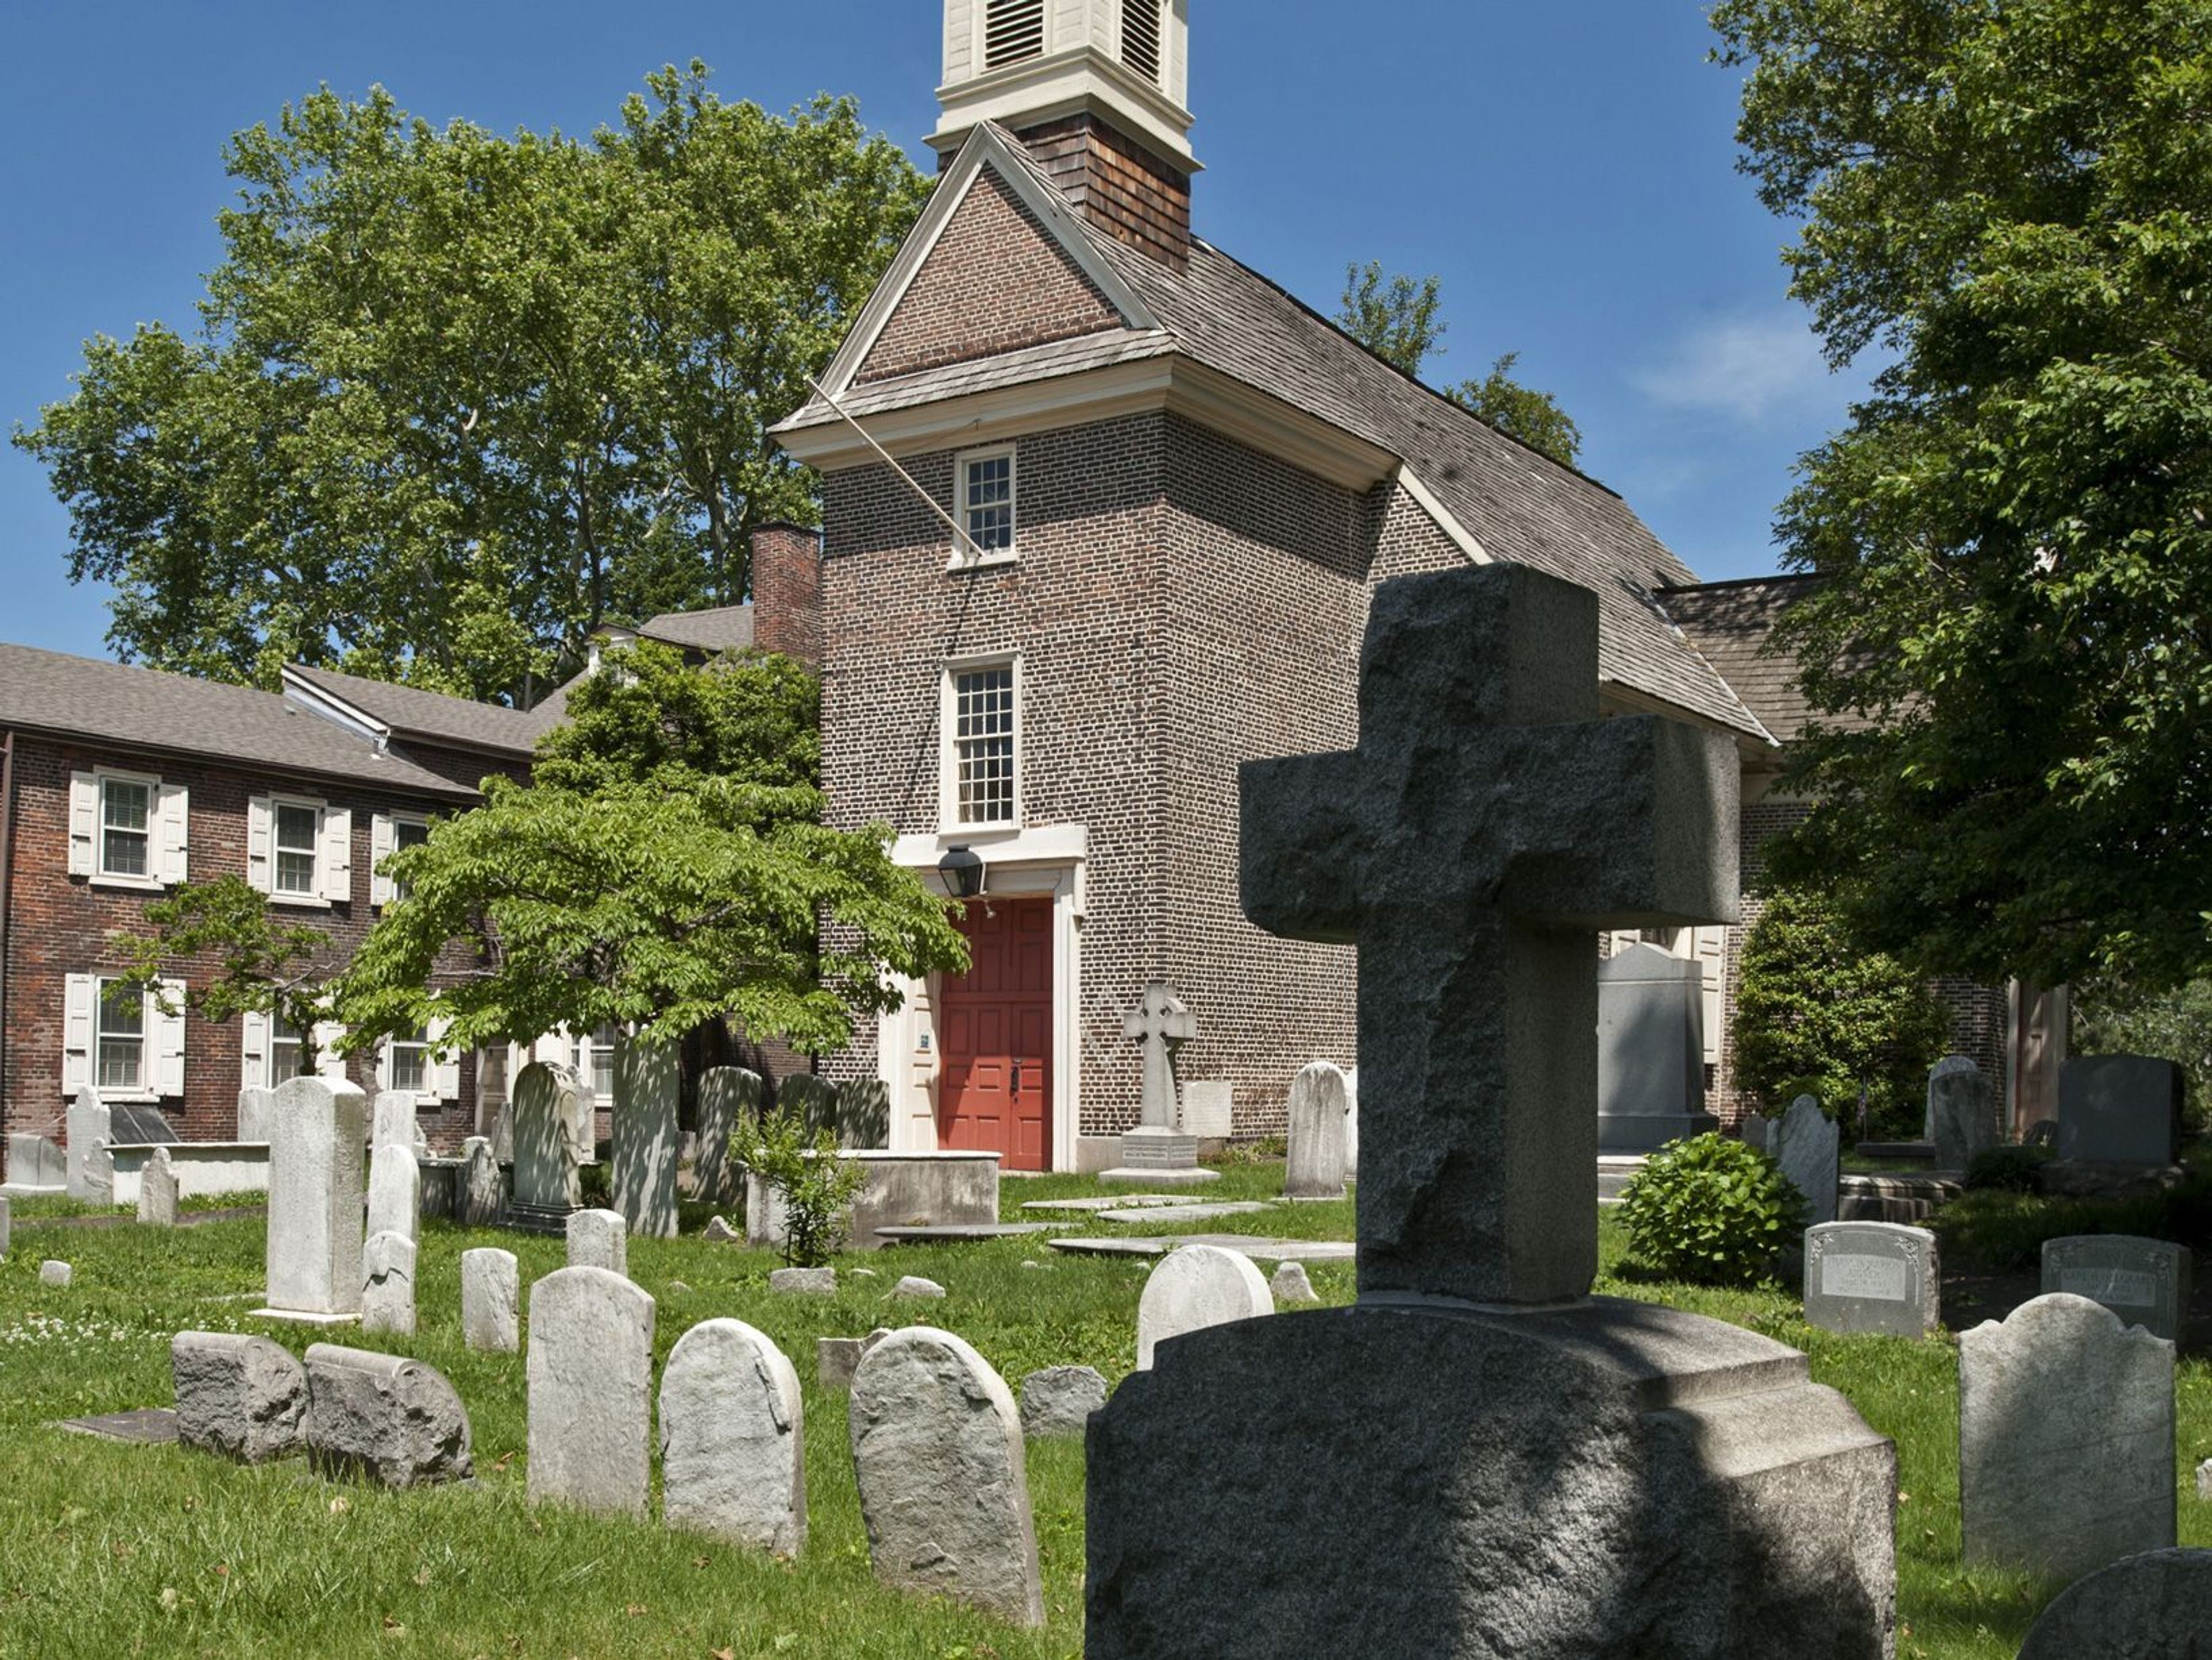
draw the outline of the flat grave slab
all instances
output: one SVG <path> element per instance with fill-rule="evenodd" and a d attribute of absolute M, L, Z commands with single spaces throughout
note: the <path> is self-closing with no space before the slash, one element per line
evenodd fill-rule
<path fill-rule="evenodd" d="M 178 1418 L 174 1408 L 157 1408 L 59 1420 L 58 1426 L 72 1432 L 135 1444 L 173 1444 L 179 1440 Z"/>
<path fill-rule="evenodd" d="M 1022 1210 L 1042 1213 L 1090 1213 L 1112 1209 L 1182 1205 L 1191 1202 L 1188 1195 L 1133 1194 L 1023 1202 Z"/>
<path fill-rule="evenodd" d="M 1127 1209 L 1108 1209 L 1096 1213 L 1098 1220 L 1121 1224 L 1182 1223 L 1197 1222 L 1232 1215 L 1261 1213 L 1271 1207 L 1266 1203 L 1256 1201 L 1221 1201 Z"/>
<path fill-rule="evenodd" d="M 1211 1244 L 1235 1250 L 1256 1261 L 1281 1262 L 1348 1261 L 1355 1259 L 1357 1249 L 1352 1242 L 1324 1240 L 1277 1240 L 1262 1237 L 1214 1233 L 1139 1237 L 1111 1237 L 1055 1238 L 1048 1242 L 1052 1249 L 1066 1254 L 1136 1256 L 1158 1256 L 1186 1244 Z"/>
<path fill-rule="evenodd" d="M 181 1145 L 181 1139 L 160 1110 L 150 1105 L 117 1102 L 111 1104 L 111 1145 Z"/>
<path fill-rule="evenodd" d="M 921 1225 L 908 1226 L 878 1226 L 874 1231 L 877 1239 L 887 1243 L 926 1243 L 984 1240 L 1046 1232 L 1057 1225 L 1047 1222 L 1018 1223 Z"/>

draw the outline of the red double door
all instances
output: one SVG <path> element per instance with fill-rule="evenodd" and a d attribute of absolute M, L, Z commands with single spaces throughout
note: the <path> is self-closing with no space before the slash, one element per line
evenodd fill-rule
<path fill-rule="evenodd" d="M 938 1132 L 942 1149 L 998 1151 L 1004 1169 L 1043 1171 L 1050 1168 L 1052 974 L 1051 899 L 969 901 L 961 926 L 973 958 L 969 974 L 944 982 L 939 998 L 938 1025 L 941 1054 Z"/>

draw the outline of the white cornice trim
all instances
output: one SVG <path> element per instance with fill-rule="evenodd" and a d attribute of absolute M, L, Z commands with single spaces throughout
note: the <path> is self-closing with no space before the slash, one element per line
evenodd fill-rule
<path fill-rule="evenodd" d="M 976 827 L 897 835 L 890 852 L 893 862 L 908 868 L 934 869 L 945 852 L 953 846 L 969 847 L 990 866 L 1041 864 L 1062 865 L 1080 863 L 1087 858 L 1087 826 L 1077 824 L 995 830 Z"/>
<path fill-rule="evenodd" d="M 1397 482 L 1437 526 L 1476 565 L 1486 565 L 1494 562 L 1476 539 L 1409 465 L 1401 464 L 1397 470 Z"/>
<path fill-rule="evenodd" d="M 392 733 L 392 727 L 333 693 L 297 675 L 289 664 L 280 669 L 280 687 L 284 699 L 372 744 L 380 751 L 386 748 Z"/>
<path fill-rule="evenodd" d="M 1601 677 L 1601 704 L 1610 704 L 1606 713 L 1651 713 L 1727 734 L 1742 745 L 1747 743 L 1762 753 L 1781 748 L 1762 726 L 1754 733 L 1739 725 L 1726 722 L 1620 681 Z"/>
<path fill-rule="evenodd" d="M 1059 191 L 1040 182 L 995 128 L 980 125 L 971 131 L 903 246 L 856 319 L 854 328 L 829 365 L 822 382 L 833 397 L 842 397 L 851 386 L 872 350 L 988 164 L 1012 192 L 1037 216 L 1052 239 L 1103 292 L 1131 330 L 1152 331 L 1160 325 L 1136 291 L 1103 254 L 1080 216 Z"/>
<path fill-rule="evenodd" d="M 1273 455 L 1340 487 L 1363 492 L 1388 477 L 1401 462 L 1396 454 L 1221 372 L 1181 356 L 1175 357 L 1167 409 L 1262 453 Z"/>
<path fill-rule="evenodd" d="M 1027 127 L 1084 110 L 1109 116 L 1128 136 L 1187 173 L 1200 170 L 1188 142 L 1194 116 L 1159 88 L 1136 75 L 1124 64 L 1086 42 L 936 89 L 941 113 L 939 128 L 924 141 L 939 152 L 951 149 L 973 125 L 986 121 L 1012 122 Z"/>

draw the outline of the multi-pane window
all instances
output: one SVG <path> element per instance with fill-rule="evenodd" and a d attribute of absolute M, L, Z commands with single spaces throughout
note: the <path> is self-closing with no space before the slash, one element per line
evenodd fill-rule
<path fill-rule="evenodd" d="M 1013 453 L 1006 450 L 964 458 L 961 467 L 963 520 L 971 554 L 984 554 L 1012 550 L 1015 538 Z"/>
<path fill-rule="evenodd" d="M 421 1094 L 429 1090 L 429 1045 L 427 1034 L 421 1027 L 409 1031 L 395 1034 L 388 1040 L 387 1079 L 386 1087 L 395 1091 Z"/>
<path fill-rule="evenodd" d="M 425 821 L 400 818 L 393 822 L 393 851 L 399 852 L 424 845 L 428 838 L 428 825 Z M 403 900 L 408 897 L 410 891 L 405 882 L 395 879 L 393 885 L 394 899 Z"/>
<path fill-rule="evenodd" d="M 152 786 L 144 781 L 108 777 L 100 780 L 100 874 L 142 879 L 150 874 Z"/>
<path fill-rule="evenodd" d="M 304 1033 L 281 1013 L 273 1012 L 270 1017 L 268 1044 L 268 1084 L 271 1088 L 294 1077 L 304 1075 L 304 1061 L 307 1050 Z"/>
<path fill-rule="evenodd" d="M 273 814 L 274 888 L 276 893 L 312 897 L 317 893 L 317 853 L 320 826 L 319 811 L 313 806 L 277 802 Z"/>
<path fill-rule="evenodd" d="M 1011 823 L 1015 816 L 1016 707 L 1014 667 L 1009 664 L 958 672 L 954 677 L 954 763 L 958 822 L 964 824 Z"/>
<path fill-rule="evenodd" d="M 611 1102 L 613 1093 L 616 1030 L 612 1023 L 602 1023 L 592 1032 L 591 1052 L 590 1087 L 596 1100 L 604 1103 Z"/>
<path fill-rule="evenodd" d="M 100 1089 L 134 1092 L 142 1089 L 145 1075 L 145 994 L 115 979 L 99 980 L 94 1041 L 96 1060 L 95 1078 Z"/>

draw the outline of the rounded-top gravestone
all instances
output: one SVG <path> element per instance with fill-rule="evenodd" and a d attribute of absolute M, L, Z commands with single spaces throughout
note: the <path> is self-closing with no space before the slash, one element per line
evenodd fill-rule
<path fill-rule="evenodd" d="M 1343 1071 L 1328 1061 L 1315 1061 L 1300 1069 L 1291 1086 L 1287 1112 L 1287 1152 L 1284 1196 L 1299 1199 L 1339 1199 L 1345 1194 L 1347 1160 L 1346 1128 L 1349 1102 Z"/>
<path fill-rule="evenodd" d="M 1166 1340 L 1210 1326 L 1272 1314 L 1275 1310 L 1268 1285 L 1250 1259 L 1239 1252 L 1214 1245 L 1195 1244 L 1176 1249 L 1153 1268 L 1140 1298 L 1138 1318 L 1138 1369 L 1147 1370 L 1152 1365 L 1157 1346 Z"/>
<path fill-rule="evenodd" d="M 2212 1550 L 2174 1548 L 2133 1555 L 2073 1583 L 2047 1606 L 2032 1627 L 2018 1660 L 2212 1660 Z"/>
<path fill-rule="evenodd" d="M 663 1462 L 663 1511 L 667 1523 L 788 1557 L 799 1554 L 806 1537 L 802 1397 L 797 1372 L 787 1355 L 762 1332 L 735 1318 L 716 1318 L 693 1327 L 678 1340 L 666 1362 L 660 1393 L 659 1440 Z"/>

